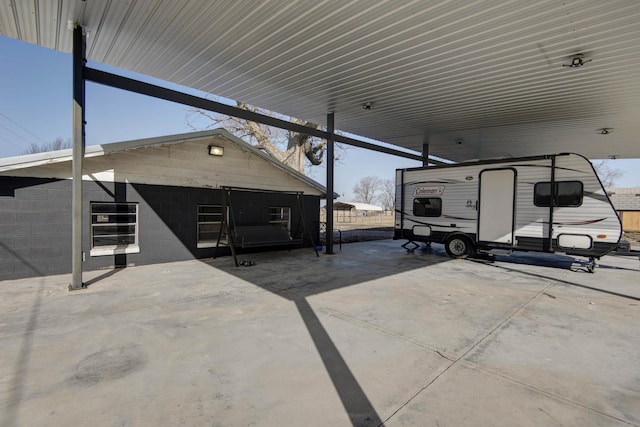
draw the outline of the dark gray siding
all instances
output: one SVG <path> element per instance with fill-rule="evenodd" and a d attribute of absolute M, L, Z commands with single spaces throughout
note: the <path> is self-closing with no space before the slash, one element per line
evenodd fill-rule
<path fill-rule="evenodd" d="M 52 179 L 0 177 L 0 280 L 63 273 L 70 271 L 71 265 L 71 187 L 69 181 Z"/>
<path fill-rule="evenodd" d="M 85 181 L 83 191 L 83 250 L 86 258 L 82 268 L 86 271 L 117 266 L 140 265 L 210 257 L 214 255 L 215 248 L 197 248 L 197 205 L 202 204 L 222 204 L 222 190 L 122 183 L 99 183 Z M 35 178 L 0 177 L 0 280 L 71 272 L 71 181 Z M 138 230 L 140 253 L 90 257 L 90 203 L 100 201 L 133 202 L 138 203 Z M 239 224 L 250 225 L 265 224 L 268 220 L 268 207 L 273 206 L 291 206 L 292 232 L 303 233 L 296 197 L 290 194 L 274 193 L 234 192 L 232 198 L 235 218 Z M 318 238 L 319 196 L 304 196 L 305 215 L 314 239 Z M 219 254 L 228 252 L 225 247 Z M 311 244 L 305 237 L 305 245 Z"/>

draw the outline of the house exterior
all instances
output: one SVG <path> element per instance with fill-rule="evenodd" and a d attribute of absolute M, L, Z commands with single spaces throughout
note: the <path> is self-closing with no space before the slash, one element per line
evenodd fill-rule
<path fill-rule="evenodd" d="M 303 217 L 311 232 L 312 239 L 317 240 L 319 225 L 319 205 L 326 192 L 324 187 L 222 129 L 86 147 L 83 168 L 83 270 L 89 270 L 214 257 L 223 211 L 223 187 L 233 187 L 233 219 L 244 224 L 270 224 L 286 227 L 293 233 L 301 233 Z M 0 280 L 71 272 L 71 205 L 72 201 L 71 150 L 43 153 L 0 159 Z M 298 234 L 305 246 L 312 244 L 307 235 Z M 302 204 L 296 199 L 301 194 Z"/>
<path fill-rule="evenodd" d="M 640 232 L 640 188 L 613 188 L 606 191 L 621 220 L 623 231 L 628 232 Z"/>

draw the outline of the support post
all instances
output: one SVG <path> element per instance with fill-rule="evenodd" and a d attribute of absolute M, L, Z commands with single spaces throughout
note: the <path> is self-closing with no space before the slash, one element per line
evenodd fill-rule
<path fill-rule="evenodd" d="M 427 143 L 423 143 L 422 153 L 422 157 L 423 167 L 428 167 L 429 163 L 429 157 L 428 159 L 429 151 L 429 144 Z"/>
<path fill-rule="evenodd" d="M 326 254 L 333 254 L 333 214 L 334 176 L 334 113 L 332 112 L 327 115 L 327 131 L 328 135 L 327 142 L 327 149 L 326 186 L 327 191 L 326 216 Z"/>
<path fill-rule="evenodd" d="M 71 291 L 86 287 L 82 281 L 82 264 L 83 260 L 82 245 L 82 188 L 83 160 L 85 149 L 85 116 L 84 112 L 85 100 L 85 80 L 83 71 L 85 66 L 85 47 L 86 39 L 82 27 L 78 25 L 73 29 L 73 105 L 72 109 L 73 119 L 72 175 L 72 283 L 68 286 Z"/>

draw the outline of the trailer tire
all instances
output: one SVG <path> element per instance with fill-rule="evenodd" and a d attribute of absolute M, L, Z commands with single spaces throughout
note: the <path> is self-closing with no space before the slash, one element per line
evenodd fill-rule
<path fill-rule="evenodd" d="M 445 249 L 447 253 L 451 258 L 458 259 L 463 259 L 468 257 L 472 253 L 473 249 L 472 243 L 466 236 L 462 235 L 455 235 L 448 238 L 445 243 Z"/>

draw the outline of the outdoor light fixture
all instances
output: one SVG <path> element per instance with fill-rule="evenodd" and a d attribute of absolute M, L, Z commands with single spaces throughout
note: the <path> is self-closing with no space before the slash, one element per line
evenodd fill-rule
<path fill-rule="evenodd" d="M 208 145 L 208 151 L 209 155 L 214 156 L 219 156 L 217 157 L 223 156 L 224 152 L 224 148 L 219 146 L 210 145 L 209 147 Z"/>
<path fill-rule="evenodd" d="M 579 53 L 575 54 L 571 57 L 571 62 L 568 64 L 562 64 L 563 67 L 576 68 L 582 67 L 585 64 L 592 61 L 592 59 L 583 60 L 585 59 L 583 59 L 584 55 L 585 54 Z"/>
<path fill-rule="evenodd" d="M 373 107 L 373 103 L 371 102 L 367 102 L 363 104 L 362 107 L 365 110 L 371 110 Z"/>
<path fill-rule="evenodd" d="M 607 135 L 613 132 L 613 129 L 611 128 L 605 128 L 607 127 L 599 129 L 598 130 L 601 135 Z"/>

